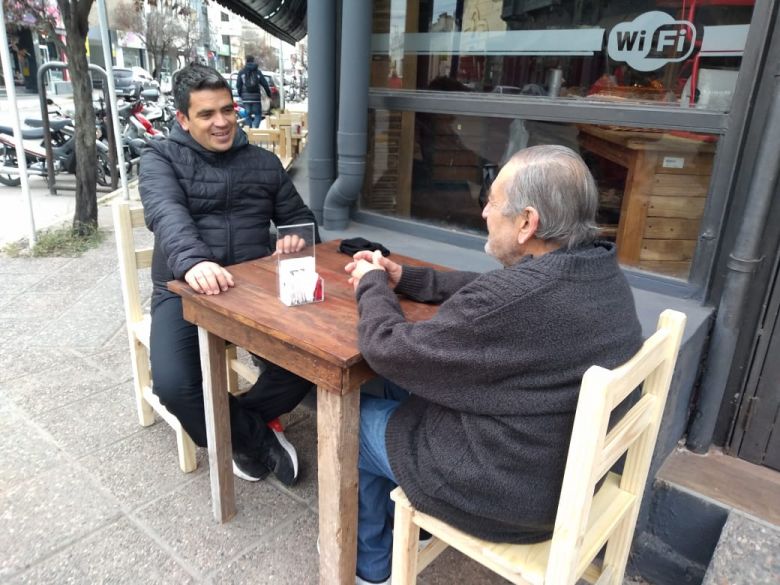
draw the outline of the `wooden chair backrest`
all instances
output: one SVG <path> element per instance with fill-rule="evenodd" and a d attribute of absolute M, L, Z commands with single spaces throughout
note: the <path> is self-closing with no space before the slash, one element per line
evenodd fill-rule
<path fill-rule="evenodd" d="M 623 575 L 654 448 L 686 321 L 685 314 L 666 309 L 660 316 L 657 331 L 645 341 L 638 353 L 626 363 L 612 371 L 593 365 L 584 375 L 581 387 L 544 583 L 573 583 L 591 563 L 603 546 L 608 544 L 601 574 L 607 573 L 603 582 L 610 582 L 609 574 Z M 589 520 L 596 485 L 625 453 L 626 458 L 622 475 L 619 481 L 619 496 L 612 499 L 595 522 Z M 612 411 L 641 385 L 641 398 L 608 428 Z"/>
<path fill-rule="evenodd" d="M 284 167 L 287 168 L 292 160 L 292 143 L 291 130 L 289 126 L 283 126 L 275 129 L 245 129 L 249 142 L 272 152 L 281 160 Z"/>
<path fill-rule="evenodd" d="M 115 201 L 113 210 L 114 214 L 114 226 L 117 243 L 120 273 L 126 317 L 128 323 L 136 323 L 142 320 L 144 315 L 142 304 L 138 271 L 150 267 L 152 260 L 152 245 L 137 245 L 134 231 L 138 228 L 146 228 L 143 213 L 143 208 L 137 203 L 132 203 L 128 201 Z"/>

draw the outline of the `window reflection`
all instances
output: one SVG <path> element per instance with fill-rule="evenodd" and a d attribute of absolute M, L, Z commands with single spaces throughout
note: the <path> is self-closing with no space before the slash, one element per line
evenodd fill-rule
<path fill-rule="evenodd" d="M 753 0 L 602 0 L 376 0 L 374 14 L 372 86 L 396 89 L 443 89 L 432 86 L 434 80 L 446 78 L 461 85 L 463 90 L 500 95 L 523 95 L 606 102 L 626 100 L 727 111 L 730 106 L 753 9 Z"/>
<path fill-rule="evenodd" d="M 700 222 L 708 192 L 717 137 L 713 135 L 661 129 L 633 129 L 625 127 L 457 115 L 371 110 L 369 117 L 369 148 L 366 183 L 360 204 L 364 209 L 479 234 L 486 233 L 481 214 L 480 195 L 484 200 L 485 186 L 497 169 L 515 152 L 525 147 L 542 144 L 562 144 L 579 152 L 593 173 L 599 187 L 600 203 L 597 217 L 603 237 L 617 242 L 619 259 L 623 265 L 679 278 L 687 278 L 697 243 Z"/>

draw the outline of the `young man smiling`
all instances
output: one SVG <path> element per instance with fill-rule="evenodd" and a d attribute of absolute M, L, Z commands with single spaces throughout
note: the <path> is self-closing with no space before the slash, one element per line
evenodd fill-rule
<path fill-rule="evenodd" d="M 174 77 L 174 95 L 178 121 L 167 140 L 154 141 L 142 154 L 139 185 L 147 226 L 154 232 L 151 355 L 153 387 L 162 404 L 176 416 L 197 445 L 206 446 L 206 434 L 197 328 L 183 319 L 181 298 L 167 290 L 166 281 L 183 278 L 197 293 L 221 294 L 234 285 L 233 278 L 225 266 L 270 255 L 274 250 L 269 224 L 288 225 L 316 221 L 312 212 L 306 207 L 276 156 L 248 143 L 245 133 L 239 132 L 230 87 L 216 69 L 192 63 Z M 271 363 L 246 395 L 229 397 L 235 475 L 250 481 L 258 481 L 271 471 L 284 483 L 291 486 L 298 478 L 298 456 L 278 425 L 277 417 L 293 409 L 311 388 L 311 383 Z M 276 248 L 289 244 L 285 241 L 276 244 Z"/>

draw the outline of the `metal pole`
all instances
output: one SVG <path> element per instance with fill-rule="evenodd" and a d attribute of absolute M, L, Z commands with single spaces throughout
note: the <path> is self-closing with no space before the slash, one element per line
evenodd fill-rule
<path fill-rule="evenodd" d="M 720 409 L 725 395 L 740 331 L 747 296 L 762 258 L 761 253 L 762 240 L 770 215 L 769 210 L 778 187 L 780 172 L 780 67 L 776 67 L 771 106 L 764 125 L 764 133 L 752 176 L 746 195 L 745 215 L 741 221 L 739 232 L 727 264 L 728 272 L 718 308 L 716 322 L 713 329 L 706 369 L 700 386 L 702 394 L 695 409 L 690 426 L 686 443 L 689 449 L 696 453 L 706 453 L 712 443 Z"/>
<path fill-rule="evenodd" d="M 107 14 L 105 0 L 97 0 L 99 21 L 104 59 L 106 66 L 106 80 L 109 93 L 110 109 L 116 152 L 122 187 L 124 194 L 123 196 L 124 200 L 129 200 L 129 191 L 127 181 L 121 136 L 122 136 L 119 121 L 116 95 L 113 71 L 113 64 L 109 34 Z"/>
<path fill-rule="evenodd" d="M 27 171 L 27 163 L 21 133 L 21 124 L 17 107 L 13 73 L 5 24 L 5 18 L 3 6 L 0 1 L 0 57 L 10 109 L 12 114 L 12 125 L 20 177 L 22 193 L 27 203 L 29 219 L 29 247 L 32 248 L 36 242 L 36 234 L 32 202 L 29 187 Z"/>
<path fill-rule="evenodd" d="M 284 67 L 283 46 L 283 42 L 281 38 L 279 38 L 279 53 L 280 57 L 279 60 L 280 64 L 279 68 L 280 72 L 280 103 L 281 113 L 285 113 L 286 102 L 285 98 L 284 85 Z"/>

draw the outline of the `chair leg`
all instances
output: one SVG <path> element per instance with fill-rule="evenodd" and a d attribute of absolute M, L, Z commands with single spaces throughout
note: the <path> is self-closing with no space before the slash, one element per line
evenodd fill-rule
<path fill-rule="evenodd" d="M 237 359 L 237 349 L 235 345 L 229 344 L 226 347 L 225 353 L 228 389 L 229 393 L 235 396 L 238 392 L 238 376 L 236 371 L 232 367 L 231 362 Z"/>
<path fill-rule="evenodd" d="M 412 522 L 412 510 L 400 502 L 396 502 L 393 541 L 392 574 L 392 585 L 416 585 L 419 537 L 419 528 Z"/>
<path fill-rule="evenodd" d="M 140 343 L 137 339 L 133 338 L 130 343 L 132 366 L 137 412 L 140 425 L 146 427 L 151 425 L 155 422 L 154 409 L 143 396 L 143 388 L 151 386 L 151 380 L 149 370 L 149 362 L 148 353 L 144 345 Z"/>
<path fill-rule="evenodd" d="M 176 430 L 177 444 L 177 448 L 179 459 L 179 464 L 181 469 L 185 474 L 193 471 L 197 468 L 196 455 L 196 446 L 184 429 L 180 426 Z"/>

